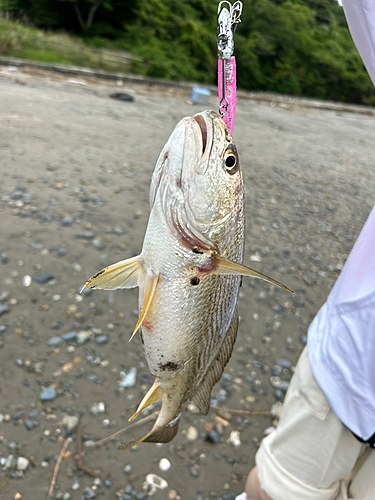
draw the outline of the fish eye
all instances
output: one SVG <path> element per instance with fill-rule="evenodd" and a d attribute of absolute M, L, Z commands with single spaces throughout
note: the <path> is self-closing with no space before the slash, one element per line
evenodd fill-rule
<path fill-rule="evenodd" d="M 228 150 L 224 155 L 223 164 L 226 171 L 231 175 L 233 175 L 238 169 L 238 164 L 237 157 L 234 151 L 230 150 Z"/>
<path fill-rule="evenodd" d="M 191 278 L 190 283 L 191 281 L 191 285 L 195 286 L 199 284 L 200 283 L 200 279 L 198 277 L 194 276 L 195 277 Z"/>

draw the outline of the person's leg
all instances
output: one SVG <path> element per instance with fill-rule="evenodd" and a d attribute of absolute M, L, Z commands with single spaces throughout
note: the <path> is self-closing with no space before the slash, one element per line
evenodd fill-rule
<path fill-rule="evenodd" d="M 273 500 L 334 500 L 343 489 L 342 481 L 348 480 L 359 456 L 366 449 L 337 418 L 321 390 L 312 376 L 306 349 L 301 356 L 287 394 L 279 424 L 274 432 L 264 439 L 256 456 L 257 469 L 250 475 L 247 492 L 248 500 L 252 499 L 252 495 L 258 494 L 258 498 L 263 500 L 261 496 L 264 492 Z M 342 500 L 349 497 L 340 495 Z"/>

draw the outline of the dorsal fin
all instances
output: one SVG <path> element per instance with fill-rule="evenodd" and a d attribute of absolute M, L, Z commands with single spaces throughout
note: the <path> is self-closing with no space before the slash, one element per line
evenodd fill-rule
<path fill-rule="evenodd" d="M 81 290 L 82 291 L 88 288 L 93 289 L 116 290 L 116 289 L 131 288 L 138 286 L 143 274 L 143 268 L 140 256 L 138 256 L 122 261 L 120 261 L 112 265 L 105 268 L 94 275 L 88 280 Z"/>
<path fill-rule="evenodd" d="M 211 393 L 212 388 L 220 378 L 225 367 L 230 358 L 233 348 L 234 343 L 236 339 L 238 327 L 238 307 L 237 305 L 234 314 L 225 336 L 224 340 L 218 353 L 205 375 L 201 384 L 192 399 L 192 401 L 205 416 L 208 413 L 210 405 Z"/>
<path fill-rule="evenodd" d="M 142 310 L 134 330 L 128 342 L 130 342 L 142 324 L 144 320 L 151 305 L 159 278 L 159 275 L 152 276 L 146 276 L 145 283 L 145 287 L 144 300 Z"/>
<path fill-rule="evenodd" d="M 137 417 L 141 411 L 142 411 L 153 404 L 155 404 L 160 398 L 162 394 L 162 391 L 160 385 L 155 381 L 153 385 L 146 394 L 142 400 L 136 411 L 129 419 L 129 421 L 131 421 Z"/>

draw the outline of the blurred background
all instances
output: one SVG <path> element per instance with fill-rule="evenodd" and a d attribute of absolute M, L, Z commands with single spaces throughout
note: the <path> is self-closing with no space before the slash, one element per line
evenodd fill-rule
<path fill-rule="evenodd" d="M 25 0 L 0 0 L 0 54 L 39 61 L 86 66 L 134 73 L 173 80 L 189 80 L 215 84 L 217 59 L 216 40 L 217 2 L 210 0 Z M 268 91 L 355 103 L 375 104 L 375 92 L 349 34 L 342 7 L 334 0 L 245 0 L 241 24 L 236 35 L 236 50 L 238 73 L 238 84 L 240 89 Z"/>
<path fill-rule="evenodd" d="M 296 292 L 292 295 L 259 280 L 244 279 L 239 301 L 240 323 L 233 354 L 221 378 L 212 390 L 210 413 L 204 417 L 191 404 L 182 414 L 179 432 L 172 442 L 164 445 L 144 444 L 126 452 L 118 450 L 118 445 L 149 430 L 151 422 L 95 447 L 89 445 L 128 426 L 128 419 L 153 382 L 138 335 L 128 343 L 138 316 L 138 290 L 79 292 L 88 278 L 105 266 L 140 253 L 149 214 L 149 185 L 155 162 L 178 120 L 207 108 L 218 110 L 219 104 L 214 86 L 207 105 L 188 104 L 192 85 L 172 82 L 192 80 L 209 87 L 217 82 L 216 1 L 106 0 L 0 0 L 0 500 L 46 500 L 60 452 L 69 438 L 51 498 L 63 500 L 232 500 L 242 492 L 261 439 L 275 429 L 294 368 L 307 340 L 308 327 L 333 286 L 374 203 L 375 184 L 374 157 L 375 116 L 373 87 L 350 37 L 341 7 L 333 0 L 245 0 L 242 21 L 235 34 L 239 89 L 233 136 L 239 153 L 245 188 L 246 233 L 245 264 L 282 281 Z M 91 67 L 95 72 L 47 71 L 48 64 Z M 99 70 L 136 75 L 131 77 L 100 78 Z M 43 62 L 43 67 L 19 66 L 16 58 Z M 83 448 L 83 463 L 76 459 Z"/>

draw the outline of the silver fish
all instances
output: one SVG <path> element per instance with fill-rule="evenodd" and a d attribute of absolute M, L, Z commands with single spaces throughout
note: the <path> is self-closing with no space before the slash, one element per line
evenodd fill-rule
<path fill-rule="evenodd" d="M 192 117 L 186 117 L 178 123 L 160 154 L 152 178 L 150 190 L 150 203 L 151 211 L 142 250 L 139 256 L 111 265 L 90 278 L 83 288 L 90 288 L 111 290 L 139 286 L 140 315 L 132 336 L 140 329 L 145 356 L 155 381 L 145 396 L 131 420 L 147 407 L 161 399 L 161 409 L 153 427 L 146 435 L 124 447 L 128 448 L 142 441 L 155 442 L 169 442 L 176 434 L 181 410 L 188 401 L 193 401 L 204 415 L 209 411 L 211 389 L 219 379 L 230 357 L 237 334 L 238 318 L 237 300 L 242 275 L 260 278 L 290 291 L 287 287 L 269 277 L 242 265 L 244 248 L 244 199 L 242 175 L 236 147 L 223 121 L 214 111 L 205 111 Z"/>

